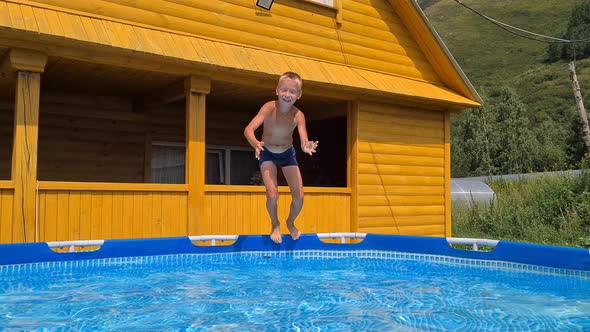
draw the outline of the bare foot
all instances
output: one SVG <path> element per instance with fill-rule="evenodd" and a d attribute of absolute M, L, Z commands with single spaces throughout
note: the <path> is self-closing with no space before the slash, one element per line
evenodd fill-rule
<path fill-rule="evenodd" d="M 277 226 L 273 226 L 270 235 L 270 237 L 272 241 L 278 244 L 282 242 L 282 237 L 280 232 L 280 228 L 277 224 Z"/>
<path fill-rule="evenodd" d="M 298 240 L 301 234 L 301 233 L 294 225 L 294 224 L 289 225 L 289 224 L 287 225 L 290 233 L 293 240 Z"/>

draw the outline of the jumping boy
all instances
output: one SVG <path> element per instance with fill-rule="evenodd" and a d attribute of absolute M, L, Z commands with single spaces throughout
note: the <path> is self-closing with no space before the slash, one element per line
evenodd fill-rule
<path fill-rule="evenodd" d="M 291 72 L 287 72 L 280 76 L 276 90 L 277 100 L 270 101 L 264 104 L 245 129 L 244 134 L 249 143 L 255 150 L 255 156 L 258 160 L 262 177 L 266 190 L 266 207 L 271 219 L 272 227 L 270 237 L 275 243 L 281 243 L 280 223 L 277 214 L 278 189 L 277 174 L 277 167 L 281 168 L 290 189 L 292 197 L 289 214 L 286 223 L 290 234 L 293 240 L 297 240 L 302 233 L 296 228 L 294 223 L 303 206 L 303 187 L 301 175 L 296 158 L 296 153 L 293 145 L 293 131 L 297 127 L 301 143 L 301 150 L 310 155 L 314 154 L 319 142 L 308 140 L 304 114 L 293 104 L 302 96 L 302 80 L 298 74 Z M 262 123 L 263 127 L 262 141 L 258 141 L 254 132 Z"/>

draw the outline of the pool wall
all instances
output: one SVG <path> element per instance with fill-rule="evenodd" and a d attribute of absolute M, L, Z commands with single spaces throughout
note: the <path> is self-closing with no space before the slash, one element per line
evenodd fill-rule
<path fill-rule="evenodd" d="M 101 247 L 94 251 L 54 252 L 47 243 L 0 244 L 0 265 L 96 259 L 106 258 L 182 254 L 199 254 L 233 252 L 313 250 L 372 250 L 446 256 L 451 257 L 520 263 L 548 267 L 590 271 L 590 251 L 586 249 L 532 244 L 504 241 L 500 241 L 492 251 L 475 251 L 452 248 L 444 237 L 407 236 L 368 234 L 362 242 L 354 244 L 326 243 L 322 241 L 314 234 L 304 234 L 297 242 L 284 235 L 282 244 L 274 244 L 267 235 L 249 235 L 239 236 L 233 244 L 220 246 L 210 246 L 196 245 L 187 237 L 179 237 L 148 239 L 105 240 Z"/>

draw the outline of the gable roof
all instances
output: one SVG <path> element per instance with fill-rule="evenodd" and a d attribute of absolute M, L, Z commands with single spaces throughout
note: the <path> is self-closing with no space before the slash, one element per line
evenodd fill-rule
<path fill-rule="evenodd" d="M 429 82 L 307 57 L 247 46 L 148 25 L 27 1 L 0 0 L 0 35 L 30 42 L 32 46 L 42 40 L 48 43 L 71 44 L 77 48 L 100 47 L 139 54 L 158 55 L 162 61 L 187 63 L 194 67 L 196 72 L 204 68 L 212 71 L 216 69 L 229 69 L 256 76 L 262 74 L 276 76 L 287 70 L 299 72 L 308 81 L 318 85 L 341 88 L 352 93 L 407 100 L 417 100 L 424 103 L 443 105 L 453 109 L 479 106 L 480 99 L 450 55 L 413 0 L 401 1 L 388 0 L 400 15 L 431 63 L 446 86 Z M 427 30 L 430 37 L 421 35 Z"/>

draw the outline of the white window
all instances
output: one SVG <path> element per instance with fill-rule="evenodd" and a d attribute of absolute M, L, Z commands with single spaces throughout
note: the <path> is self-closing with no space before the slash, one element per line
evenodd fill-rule
<path fill-rule="evenodd" d="M 309 1 L 323 4 L 331 6 L 334 6 L 334 0 L 309 0 Z"/>
<path fill-rule="evenodd" d="M 250 148 L 223 146 L 208 146 L 206 148 L 205 173 L 205 184 L 214 184 L 255 185 L 261 184 L 258 163 L 254 156 L 254 151 Z M 185 183 L 185 144 L 172 142 L 152 142 L 151 170 L 151 183 Z"/>

